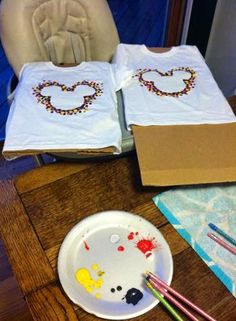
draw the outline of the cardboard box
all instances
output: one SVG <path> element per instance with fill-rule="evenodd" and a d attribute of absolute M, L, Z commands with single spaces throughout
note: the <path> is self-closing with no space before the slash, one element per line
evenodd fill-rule
<path fill-rule="evenodd" d="M 206 125 L 192 125 L 148 126 L 144 127 L 138 126 L 132 126 L 142 181 L 143 185 L 158 186 L 165 186 L 195 184 L 210 183 L 229 182 L 236 181 L 236 123 L 227 123 L 229 124 Z"/>

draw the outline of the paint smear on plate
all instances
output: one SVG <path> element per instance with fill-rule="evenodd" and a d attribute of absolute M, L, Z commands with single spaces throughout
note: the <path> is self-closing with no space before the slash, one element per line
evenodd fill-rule
<path fill-rule="evenodd" d="M 157 245 L 155 241 L 155 240 L 154 236 L 153 238 L 143 238 L 135 242 L 137 248 L 147 257 L 145 258 L 149 258 L 152 254 L 152 249 L 153 251 L 156 247 L 157 249 Z M 135 239 L 139 234 L 139 232 L 130 232 L 128 235 L 128 240 L 130 241 Z"/>
<path fill-rule="evenodd" d="M 103 284 L 103 279 L 100 277 L 97 279 L 96 280 L 92 278 L 92 277 L 89 270 L 86 268 L 81 268 L 77 270 L 75 276 L 76 276 L 76 280 L 84 287 L 87 292 L 92 293 L 94 290 L 99 289 L 100 289 Z M 96 298 L 100 298 L 102 296 L 98 293 L 96 293 L 95 296 Z M 97 269 L 99 269 L 99 268 L 96 264 Z M 101 272 L 103 271 L 98 271 L 98 273 Z M 95 264 L 92 266 L 95 267 Z M 104 273 L 105 272 L 101 273 L 104 274 Z"/>
<path fill-rule="evenodd" d="M 97 264 L 93 264 L 92 267 L 93 270 L 96 271 L 100 268 L 99 267 Z"/>
<path fill-rule="evenodd" d="M 100 293 L 96 293 L 95 296 L 98 300 L 99 299 L 101 298 L 101 294 Z"/>
<path fill-rule="evenodd" d="M 135 236 L 136 236 L 140 233 L 136 232 L 130 232 L 128 236 L 128 240 L 133 240 Z"/>
<path fill-rule="evenodd" d="M 157 246 L 154 240 L 154 238 L 152 239 L 142 239 L 138 241 L 137 240 L 136 246 L 147 258 L 152 255 L 152 250 L 156 248 L 157 248 Z"/>
<path fill-rule="evenodd" d="M 140 290 L 135 288 L 132 288 L 128 290 L 124 298 L 122 299 L 126 299 L 126 303 L 128 304 L 132 303 L 131 304 L 135 305 L 143 298 L 143 294 Z"/>
<path fill-rule="evenodd" d="M 122 246 L 119 246 L 117 249 L 118 251 L 122 252 L 126 249 Z"/>
<path fill-rule="evenodd" d="M 85 250 L 88 250 L 86 251 L 90 250 L 90 249 L 87 243 L 84 241 Z"/>
<path fill-rule="evenodd" d="M 99 277 L 103 275 L 105 272 L 100 270 L 98 265 L 97 264 L 93 264 L 92 267 L 93 270 L 98 272 L 97 273 L 97 274 Z"/>

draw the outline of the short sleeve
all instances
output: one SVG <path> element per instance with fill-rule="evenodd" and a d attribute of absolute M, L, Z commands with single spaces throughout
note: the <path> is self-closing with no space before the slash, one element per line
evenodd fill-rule
<path fill-rule="evenodd" d="M 19 82 L 22 78 L 23 76 L 23 74 L 25 71 L 28 65 L 30 65 L 30 63 L 25 63 L 20 70 L 18 78 Z"/>
<path fill-rule="evenodd" d="M 130 81 L 132 79 L 133 71 L 125 66 L 118 66 L 117 64 L 113 63 L 111 64 L 112 74 L 112 75 L 115 87 L 115 91 L 117 91 L 121 89 L 127 85 Z"/>

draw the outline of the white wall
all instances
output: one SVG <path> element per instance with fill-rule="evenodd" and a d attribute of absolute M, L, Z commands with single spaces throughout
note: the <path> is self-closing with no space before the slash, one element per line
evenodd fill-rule
<path fill-rule="evenodd" d="M 211 71 L 219 86 L 223 92 L 226 97 L 233 95 L 236 88 L 236 0 L 218 0 L 211 31 L 206 53 L 205 58 L 208 65 Z"/>

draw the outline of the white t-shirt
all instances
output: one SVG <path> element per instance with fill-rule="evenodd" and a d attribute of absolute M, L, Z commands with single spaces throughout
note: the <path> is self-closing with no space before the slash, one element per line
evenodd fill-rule
<path fill-rule="evenodd" d="M 60 67 L 56 66 L 51 62 L 38 62 L 34 63 L 25 64 L 21 71 L 15 97 L 8 118 L 6 128 L 6 138 L 3 150 L 3 155 L 10 151 L 38 150 L 61 151 L 83 149 L 87 150 L 105 148 L 111 146 L 115 147 L 115 152 L 119 153 L 121 149 L 121 131 L 118 118 L 116 98 L 115 91 L 120 89 L 125 72 L 115 72 L 116 66 L 105 62 L 82 62 L 80 65 L 72 67 Z"/>
<path fill-rule="evenodd" d="M 195 46 L 189 46 L 185 45 L 177 47 L 172 47 L 169 51 L 162 53 L 156 53 L 152 52 L 144 45 L 132 45 L 120 44 L 117 48 L 113 61 L 119 67 L 133 70 L 133 76 L 131 80 L 124 85 L 123 90 L 125 109 L 125 116 L 128 128 L 132 124 L 141 125 L 158 125 L 220 123 L 235 122 L 236 118 L 232 111 L 230 106 L 217 85 L 211 73 L 199 51 Z"/>

